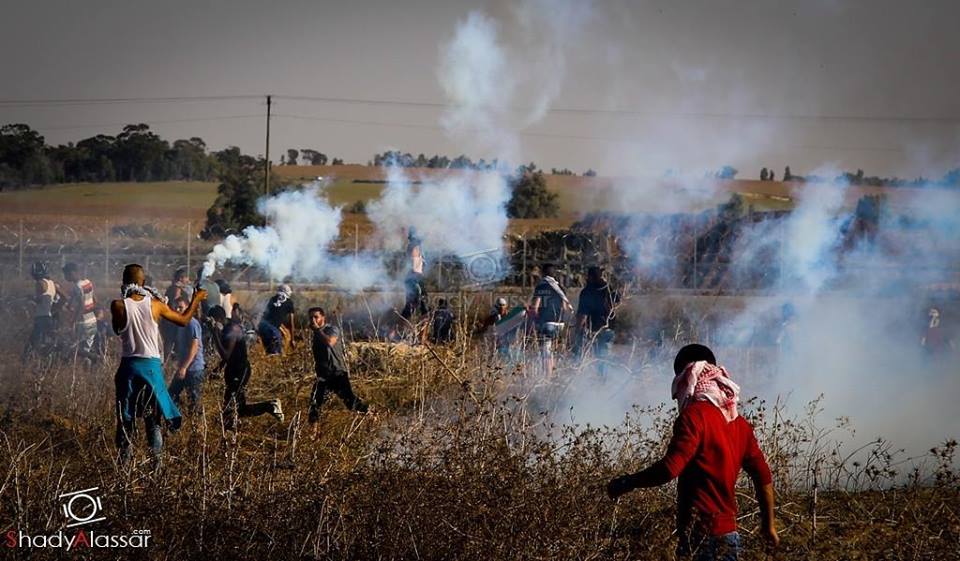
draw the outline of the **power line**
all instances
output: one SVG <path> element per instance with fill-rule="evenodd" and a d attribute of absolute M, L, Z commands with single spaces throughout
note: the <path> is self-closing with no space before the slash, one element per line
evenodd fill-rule
<path fill-rule="evenodd" d="M 136 97 L 114 98 L 77 98 L 55 99 L 14 99 L 0 100 L 0 107 L 32 107 L 55 106 L 96 105 L 164 103 L 203 102 L 238 100 L 258 100 L 263 99 L 264 95 L 224 95 L 222 96 L 186 96 L 164 97 Z"/>
<path fill-rule="evenodd" d="M 288 114 L 274 114 L 274 118 L 285 118 L 297 120 L 307 120 L 356 125 L 407 128 L 440 131 L 447 131 L 443 127 L 436 125 L 430 125 L 349 119 L 321 117 L 315 116 Z M 515 131 L 516 136 L 544 138 L 563 140 L 578 140 L 600 142 L 615 144 L 630 144 L 641 145 L 644 143 L 633 140 L 584 135 L 577 135 L 558 133 L 543 133 L 527 131 Z M 884 147 L 845 147 L 802 145 L 794 145 L 786 148 L 810 150 L 818 150 L 830 152 L 841 151 L 879 152 L 900 153 L 906 151 L 900 148 Z M 464 132 L 472 132 L 468 130 Z"/>
<path fill-rule="evenodd" d="M 75 130 L 95 128 L 120 127 L 126 126 L 131 124 L 145 124 L 152 125 L 178 123 L 193 122 L 200 122 L 241 119 L 262 118 L 262 114 L 254 115 L 238 115 L 207 117 L 160 120 L 138 120 L 134 123 L 129 122 L 79 125 L 61 126 L 35 126 L 39 130 L 48 131 L 71 130 Z"/>
<path fill-rule="evenodd" d="M 710 119 L 777 120 L 794 121 L 798 120 L 892 122 L 924 122 L 941 124 L 960 123 L 960 117 L 902 116 L 832 115 L 791 114 L 739 113 L 694 112 L 661 112 L 614 108 L 609 109 L 573 108 L 556 107 L 545 110 L 549 114 L 600 115 L 650 117 L 668 117 L 688 119 Z M 278 99 L 313 102 L 345 104 L 402 106 L 423 108 L 442 109 L 457 108 L 453 104 L 437 102 L 330 97 L 308 96 L 282 96 L 274 96 Z M 532 111 L 532 107 L 515 107 L 510 109 L 516 111 Z"/>
<path fill-rule="evenodd" d="M 796 121 L 823 121 L 932 124 L 939 125 L 951 125 L 960 124 L 960 117 L 950 116 L 925 116 L 909 115 L 875 116 L 868 115 L 736 113 L 700 112 L 672 112 L 640 110 L 617 108 L 608 109 L 555 107 L 547 110 L 548 114 L 590 115 L 601 116 L 628 116 L 658 118 L 729 120 Z M 240 100 L 263 100 L 265 95 L 242 94 L 244 95 L 146 97 L 39 99 L 14 99 L 0 100 L 0 107 L 30 107 L 92 105 L 201 102 Z M 421 108 L 443 110 L 457 108 L 452 104 L 441 102 L 406 100 L 342 97 L 278 95 L 273 98 L 280 100 L 340 104 Z M 516 107 L 507 109 L 514 111 L 528 111 L 532 108 Z"/>

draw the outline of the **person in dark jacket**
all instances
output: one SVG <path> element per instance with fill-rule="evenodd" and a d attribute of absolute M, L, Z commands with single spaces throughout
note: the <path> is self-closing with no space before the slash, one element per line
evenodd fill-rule
<path fill-rule="evenodd" d="M 284 337 L 283 330 L 287 331 L 292 345 L 294 340 L 295 328 L 294 318 L 296 313 L 292 297 L 292 289 L 288 284 L 283 284 L 278 287 L 277 292 L 268 302 L 258 325 L 257 330 L 267 355 L 282 355 L 284 343 Z"/>
<path fill-rule="evenodd" d="M 367 412 L 368 406 L 354 394 L 350 383 L 339 330 L 336 326 L 327 324 L 324 310 L 318 306 L 309 310 L 310 327 L 313 333 L 312 344 L 315 371 L 317 378 L 312 391 L 308 419 L 310 423 L 318 422 L 321 407 L 326 399 L 327 393 L 332 391 L 339 396 L 348 409 L 363 413 Z"/>
<path fill-rule="evenodd" d="M 612 322 L 615 303 L 615 294 L 603 276 L 601 267 L 592 266 L 587 269 L 587 283 L 581 291 L 579 297 L 577 311 L 578 345 L 580 352 L 585 352 L 588 346 L 592 349 L 594 356 L 601 361 L 600 371 L 604 372 L 604 362 L 609 353 L 615 334 L 611 326 Z"/>

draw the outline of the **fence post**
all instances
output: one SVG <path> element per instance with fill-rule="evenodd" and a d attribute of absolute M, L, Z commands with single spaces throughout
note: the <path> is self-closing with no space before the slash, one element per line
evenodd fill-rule
<path fill-rule="evenodd" d="M 18 252 L 18 277 L 22 278 L 23 276 L 24 237 L 24 232 L 23 219 L 19 219 Z"/>
<path fill-rule="evenodd" d="M 521 235 L 522 243 L 522 279 L 521 284 L 523 289 L 526 290 L 527 286 L 527 246 L 526 231 Z"/>
<path fill-rule="evenodd" d="M 187 225 L 186 254 L 187 252 L 186 261 L 187 270 L 190 271 L 191 267 L 191 249 L 192 227 L 192 221 L 188 221 Z"/>
<path fill-rule="evenodd" d="M 781 290 L 784 286 L 784 263 L 785 241 L 784 230 L 785 228 L 784 223 L 781 219 L 779 230 L 779 237 L 778 268 L 778 278 L 777 283 Z"/>
<path fill-rule="evenodd" d="M 692 287 L 695 291 L 698 287 L 698 234 L 696 222 L 694 220 L 693 227 L 693 275 Z"/>
<path fill-rule="evenodd" d="M 354 235 L 355 240 L 355 244 L 354 250 L 355 258 L 358 257 L 359 251 L 359 226 L 356 222 L 355 225 L 355 237 Z"/>
<path fill-rule="evenodd" d="M 109 272 L 110 250 L 110 239 L 109 220 L 104 220 L 104 241 L 105 251 L 104 274 L 104 283 L 106 283 L 110 277 Z"/>

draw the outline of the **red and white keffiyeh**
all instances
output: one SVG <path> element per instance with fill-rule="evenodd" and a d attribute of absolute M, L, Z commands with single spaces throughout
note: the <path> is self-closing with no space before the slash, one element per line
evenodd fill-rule
<path fill-rule="evenodd" d="M 716 366 L 704 361 L 698 361 L 688 365 L 685 370 L 675 377 L 672 384 L 672 397 L 678 401 L 678 406 L 681 411 L 688 405 L 695 401 L 709 401 L 719 408 L 728 422 L 738 418 L 737 405 L 739 400 L 740 390 L 739 386 L 731 380 L 723 367 Z"/>

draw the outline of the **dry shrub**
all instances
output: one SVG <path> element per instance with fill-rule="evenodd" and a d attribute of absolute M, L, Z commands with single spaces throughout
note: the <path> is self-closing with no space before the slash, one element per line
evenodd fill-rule
<path fill-rule="evenodd" d="M 548 384 L 526 369 L 504 369 L 490 363 L 471 342 L 461 340 L 451 346 L 401 352 L 375 347 L 355 350 L 354 373 L 356 391 L 374 404 L 371 415 L 354 415 L 332 398 L 316 427 L 304 423 L 311 378 L 308 350 L 302 345 L 291 355 L 276 360 L 255 352 L 251 398 L 281 396 L 289 419 L 281 425 L 265 417 L 242 420 L 238 432 L 225 431 L 220 419 L 221 382 L 207 382 L 202 414 L 187 418 L 180 433 L 167 436 L 161 468 L 153 469 L 142 450 L 127 470 L 114 463 L 111 368 L 89 371 L 71 364 L 32 365 L 25 369 L 5 366 L 0 394 L 0 526 L 36 534 L 56 532 L 64 523 L 57 497 L 62 493 L 99 485 L 108 519 L 95 527 L 106 534 L 151 529 L 153 543 L 144 556 L 154 559 L 666 559 L 673 557 L 674 486 L 635 492 L 615 502 L 605 497 L 602 487 L 611 476 L 645 466 L 662 452 L 672 424 L 672 411 L 663 407 L 635 410 L 617 427 L 555 425 L 550 398 L 577 370 L 565 368 Z M 948 442 L 911 470 L 888 443 L 879 441 L 853 454 L 834 444 L 845 428 L 818 428 L 816 402 L 801 417 L 789 417 L 780 405 L 751 402 L 745 408 L 774 469 L 779 495 L 778 520 L 783 541 L 780 559 L 956 559 L 960 537 L 958 479 L 954 464 L 955 442 Z M 766 555 L 755 537 L 757 509 L 748 482 L 741 481 L 741 524 L 750 560 Z M 5 558 L 57 559 L 55 550 L 11 550 Z M 101 558 L 129 558 L 129 551 L 96 551 Z M 9 365 L 15 362 L 13 348 L 0 351 Z"/>

